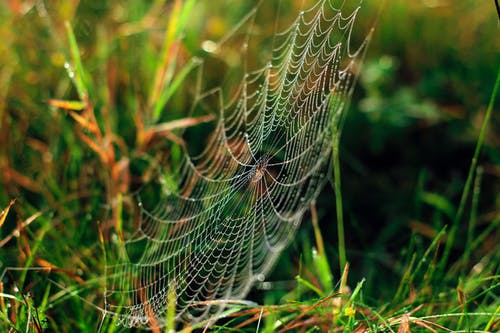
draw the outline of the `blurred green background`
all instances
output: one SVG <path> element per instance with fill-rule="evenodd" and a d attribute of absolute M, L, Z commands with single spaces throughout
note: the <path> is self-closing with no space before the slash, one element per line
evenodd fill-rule
<path fill-rule="evenodd" d="M 211 54 L 211 42 L 225 37 L 255 6 L 255 1 L 196 1 L 183 20 L 182 14 L 174 21 L 175 8 L 190 1 L 149 1 L 119 0 L 97 1 L 32 1 L 10 0 L 0 2 L 0 209 L 6 208 L 12 199 L 16 200 L 0 228 L 0 272 L 6 267 L 49 267 L 59 275 L 54 280 L 72 285 L 98 278 L 103 266 L 98 226 L 106 233 L 120 223 L 130 223 L 137 212 L 131 194 L 151 179 L 157 165 L 176 163 L 176 144 L 188 123 L 165 133 L 148 133 L 148 125 L 189 117 L 189 105 L 195 93 L 195 75 L 188 74 L 156 118 L 151 110 L 158 96 L 155 87 L 162 69 L 173 81 L 194 56 L 204 59 L 203 87 L 230 86 L 241 69 L 241 58 L 237 51 Z M 383 5 L 377 1 L 366 1 L 353 38 L 359 41 L 376 21 L 373 37 L 344 127 L 340 150 L 346 230 L 346 246 L 352 284 L 366 277 L 364 292 L 370 304 L 386 303 L 395 292 L 413 253 L 423 253 L 440 230 L 454 220 L 482 122 L 500 64 L 499 22 L 493 1 L 389 0 Z M 449 267 L 462 263 L 456 270 L 469 270 L 488 257 L 493 276 L 498 276 L 500 200 L 500 119 L 496 102 L 479 163 L 481 179 L 476 185 L 477 203 L 468 203 L 453 245 Z M 48 324 L 56 331 L 70 331 L 71 327 L 92 331 L 99 313 L 52 285 L 47 288 L 48 271 L 6 273 L 1 292 L 15 294 L 14 285 L 30 295 L 37 306 L 43 305 Z M 270 279 L 272 291 L 262 291 L 259 285 L 250 296 L 253 300 L 277 302 L 294 287 L 296 274 L 302 273 L 314 280 L 314 272 L 307 272 L 307 261 L 315 234 L 308 214 L 291 247 L 282 255 Z M 337 232 L 333 189 L 328 185 L 317 200 L 319 223 L 335 282 L 341 277 L 337 262 Z M 303 5 L 300 1 L 262 1 L 253 31 L 255 38 L 272 35 L 276 28 L 277 7 L 281 7 L 278 26 L 285 27 Z M 83 96 L 64 67 L 66 62 L 71 63 L 94 109 L 95 118 L 78 119 L 80 104 L 58 108 L 57 100 L 77 100 Z M 66 22 L 71 26 L 81 55 L 81 71 L 77 68 Z M 266 49 L 250 49 L 248 57 L 257 64 L 266 57 Z M 188 139 L 201 144 L 210 125 L 203 125 Z M 89 302 L 103 302 L 95 288 L 90 292 L 80 291 Z M 14 315 L 2 306 L 11 323 L 21 323 L 25 314 Z M 246 34 L 235 32 L 230 43 L 241 44 Z M 453 273 L 439 283 L 457 286 Z M 472 221 L 474 246 L 467 246 Z M 216 114 L 216 110 L 203 110 L 200 115 Z M 172 61 L 173 47 L 178 57 Z"/>

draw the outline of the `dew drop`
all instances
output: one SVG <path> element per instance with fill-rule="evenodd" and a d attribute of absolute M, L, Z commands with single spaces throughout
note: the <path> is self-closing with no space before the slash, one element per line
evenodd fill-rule
<path fill-rule="evenodd" d="M 209 53 L 213 53 L 217 51 L 217 47 L 218 48 L 216 43 L 210 40 L 207 40 L 203 42 L 202 45 L 201 44 L 203 50 Z"/>

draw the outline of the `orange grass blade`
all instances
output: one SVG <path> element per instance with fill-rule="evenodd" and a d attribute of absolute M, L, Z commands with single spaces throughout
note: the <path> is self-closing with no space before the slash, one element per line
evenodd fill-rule
<path fill-rule="evenodd" d="M 190 117 L 163 123 L 150 127 L 153 132 L 158 133 L 175 130 L 176 129 L 180 129 L 194 126 L 199 124 L 208 122 L 212 121 L 216 118 L 215 115 L 206 115 L 208 116 L 196 117 Z"/>

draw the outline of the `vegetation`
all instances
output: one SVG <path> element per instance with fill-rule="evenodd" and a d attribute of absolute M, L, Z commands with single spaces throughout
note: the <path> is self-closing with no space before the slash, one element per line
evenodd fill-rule
<path fill-rule="evenodd" d="M 288 250 L 283 253 L 273 273 L 250 293 L 249 299 L 264 306 L 230 306 L 221 320 L 182 327 L 171 325 L 166 330 L 237 332 L 339 332 L 427 332 L 492 332 L 500 330 L 500 120 L 498 113 L 500 42 L 494 1 L 420 1 L 388 0 L 382 10 L 338 148 L 338 168 L 330 175 L 332 184 L 343 184 L 336 198 L 333 185 L 324 189 Z M 205 125 L 215 114 L 189 115 L 189 100 L 194 95 L 193 56 L 207 61 L 203 78 L 206 87 L 232 84 L 231 70 L 241 65 L 238 53 L 226 53 L 223 58 L 211 52 L 211 41 L 221 39 L 255 7 L 254 1 L 138 1 L 128 0 L 88 1 L 12 1 L 0 2 L 0 211 L 0 332 L 120 331 L 111 318 L 103 318 L 96 306 L 102 306 L 103 243 L 110 242 L 138 212 L 133 193 L 176 160 L 176 145 L 187 127 L 202 128 L 184 139 L 197 144 L 207 135 Z M 263 1 L 256 16 L 257 34 L 270 35 L 274 32 L 277 1 Z M 381 5 L 368 0 L 355 39 L 367 31 L 377 16 Z M 284 1 L 279 16 L 285 22 L 295 16 L 301 1 Z M 343 204 L 343 228 L 339 228 L 335 203 Z M 257 48 L 249 50 L 259 60 L 264 50 Z M 244 37 L 234 34 L 235 43 Z M 350 264 L 343 266 L 344 255 Z"/>

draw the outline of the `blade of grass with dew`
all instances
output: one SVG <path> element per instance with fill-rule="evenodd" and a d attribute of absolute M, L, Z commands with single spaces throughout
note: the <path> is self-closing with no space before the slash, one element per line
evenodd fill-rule
<path fill-rule="evenodd" d="M 68 75 L 74 84 L 78 94 L 81 101 L 84 102 L 89 98 L 88 89 L 87 90 L 89 80 L 86 80 L 86 75 L 84 72 L 84 68 L 81 61 L 80 53 L 73 30 L 69 22 L 65 22 L 65 26 L 70 48 L 71 58 L 72 58 L 73 66 L 68 62 L 65 63 L 65 67 L 67 71 Z"/>
<path fill-rule="evenodd" d="M 497 73 L 495 84 L 492 92 L 490 101 L 484 117 L 474 153 L 468 175 L 464 187 L 457 212 L 451 226 L 450 231 L 445 246 L 439 269 L 440 271 L 444 271 L 449 259 L 450 254 L 454 244 L 460 221 L 461 221 L 469 195 L 470 190 L 478 162 L 480 152 L 481 152 L 484 140 L 493 110 L 495 102 L 500 86 L 500 67 Z"/>

